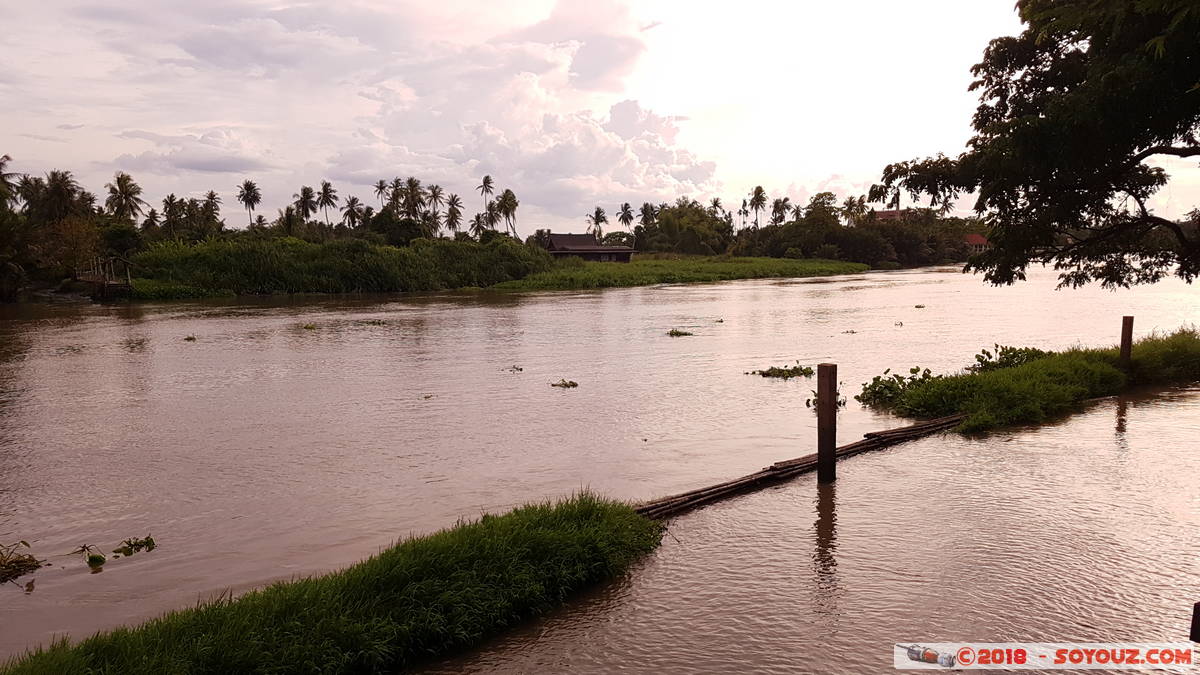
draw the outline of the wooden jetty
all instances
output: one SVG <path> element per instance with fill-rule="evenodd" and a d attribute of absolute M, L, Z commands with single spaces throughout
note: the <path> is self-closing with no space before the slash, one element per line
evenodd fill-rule
<path fill-rule="evenodd" d="M 82 271 L 77 275 L 77 279 L 91 286 L 91 298 L 98 300 L 126 297 L 132 295 L 131 263 L 127 260 L 117 256 L 106 258 L 94 258 L 89 268 Z"/>
<path fill-rule="evenodd" d="M 777 462 L 757 472 L 715 485 L 697 489 L 647 502 L 635 507 L 638 513 L 649 518 L 664 519 L 699 506 L 731 497 L 737 494 L 759 489 L 817 469 L 818 465 L 818 454 L 814 453 L 797 458 Z M 966 418 L 967 414 L 958 414 L 922 422 L 909 426 L 865 434 L 863 440 L 836 448 L 837 460 L 864 452 L 881 449 L 953 428 Z"/>

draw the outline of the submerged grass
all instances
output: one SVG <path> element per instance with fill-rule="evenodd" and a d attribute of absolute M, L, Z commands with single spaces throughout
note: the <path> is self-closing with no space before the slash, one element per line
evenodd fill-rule
<path fill-rule="evenodd" d="M 584 262 L 576 258 L 569 258 L 559 261 L 548 271 L 533 274 L 523 279 L 499 283 L 494 288 L 505 290 L 555 290 L 642 286 L 669 283 L 704 282 L 754 278 L 810 277 L 857 273 L 867 270 L 868 266 L 856 263 L 816 259 L 743 258 L 718 256 L 675 259 L 635 260 L 629 263 Z"/>
<path fill-rule="evenodd" d="M 661 526 L 636 514 L 629 506 L 585 493 L 560 502 L 527 505 L 502 516 L 488 516 L 431 535 L 405 541 L 347 569 L 329 575 L 281 583 L 241 596 L 171 613 L 134 628 L 122 628 L 71 644 L 65 640 L 30 653 L 0 668 L 3 674 L 115 672 L 125 673 L 340 672 L 390 672 L 428 658 L 471 646 L 497 631 L 556 606 L 576 590 L 622 573 L 633 561 L 659 545 Z"/>
<path fill-rule="evenodd" d="M 9 545 L 0 544 L 0 583 L 6 583 L 40 568 L 44 561 L 39 560 L 27 551 L 30 547 L 26 541 L 20 541 Z"/>
<path fill-rule="evenodd" d="M 1035 423 L 1064 412 L 1085 399 L 1116 394 L 1127 386 L 1142 384 L 1167 384 L 1200 380 L 1200 335 L 1195 328 L 1185 328 L 1170 334 L 1154 335 L 1133 344 L 1131 368 L 1126 373 L 1120 368 L 1117 348 L 1099 349 L 1076 348 L 1062 352 L 1023 352 L 1032 357 L 1019 359 L 1019 365 L 985 369 L 951 375 L 914 378 L 881 395 L 876 382 L 866 384 L 860 400 L 890 409 L 904 416 L 930 418 L 965 413 L 969 416 L 958 429 L 965 432 L 975 432 L 1012 424 Z"/>

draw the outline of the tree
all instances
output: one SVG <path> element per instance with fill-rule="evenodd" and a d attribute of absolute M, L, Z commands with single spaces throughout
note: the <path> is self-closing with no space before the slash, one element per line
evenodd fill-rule
<path fill-rule="evenodd" d="M 626 202 L 620 206 L 617 215 L 617 219 L 626 229 L 630 229 L 635 217 L 630 204 Z"/>
<path fill-rule="evenodd" d="M 374 184 L 374 193 L 380 200 L 381 208 L 383 208 L 385 200 L 389 192 L 389 186 L 386 180 L 380 179 Z"/>
<path fill-rule="evenodd" d="M 357 197 L 353 196 L 349 196 L 341 209 L 342 215 L 342 222 L 351 228 L 355 228 L 363 221 L 364 211 L 363 205 Z"/>
<path fill-rule="evenodd" d="M 421 181 L 414 177 L 408 177 L 405 181 L 402 193 L 402 208 L 406 217 L 414 221 L 419 219 L 425 206 L 425 193 L 421 185 Z"/>
<path fill-rule="evenodd" d="M 714 214 L 723 213 L 722 200 L 718 197 L 713 197 L 710 202 L 710 209 Z"/>
<path fill-rule="evenodd" d="M 461 224 L 463 203 L 457 194 L 450 194 L 446 201 L 447 210 L 445 218 L 445 224 L 447 228 L 453 232 L 457 232 Z"/>
<path fill-rule="evenodd" d="M 302 186 L 299 193 L 293 195 L 295 211 L 299 216 L 303 222 L 307 222 L 316 211 L 318 207 L 317 199 L 315 191 L 310 186 Z"/>
<path fill-rule="evenodd" d="M 656 220 L 657 210 L 655 206 L 649 202 L 645 202 L 641 207 L 639 221 L 643 227 L 649 227 L 655 224 Z"/>
<path fill-rule="evenodd" d="M 479 239 L 488 228 L 485 215 L 482 213 L 476 213 L 472 220 L 469 228 L 470 234 Z"/>
<path fill-rule="evenodd" d="M 780 225 L 786 220 L 787 214 L 791 211 L 790 198 L 784 197 L 773 200 L 772 205 L 771 225 Z"/>
<path fill-rule="evenodd" d="M 441 223 L 440 216 L 440 209 L 445 202 L 444 191 L 438 184 L 431 184 L 426 191 L 426 203 L 432 216 L 433 230 L 435 234 L 440 230 Z"/>
<path fill-rule="evenodd" d="M 844 202 L 841 210 L 848 226 L 853 226 L 862 222 L 868 213 L 867 200 L 865 195 L 861 195 L 857 198 L 853 197 L 847 197 Z"/>
<path fill-rule="evenodd" d="M 589 224 L 588 231 L 592 233 L 599 241 L 603 235 L 602 226 L 607 223 L 607 218 L 605 210 L 601 207 L 597 206 L 592 214 L 589 214 L 586 219 Z"/>
<path fill-rule="evenodd" d="M 768 199 L 764 189 L 760 186 L 756 186 L 753 190 L 750 197 L 749 206 L 754 213 L 755 217 L 755 228 L 759 227 L 759 214 L 766 206 Z"/>
<path fill-rule="evenodd" d="M 247 179 L 238 188 L 237 200 L 244 205 L 252 222 L 253 222 L 253 210 L 261 203 L 262 197 L 261 191 L 255 182 Z"/>
<path fill-rule="evenodd" d="M 12 159 L 10 155 L 5 154 L 0 156 L 0 210 L 5 210 L 9 208 L 16 202 L 18 195 L 18 178 L 19 174 L 12 172 L 6 172 L 7 166 Z"/>
<path fill-rule="evenodd" d="M 400 177 L 396 177 L 390 182 L 388 196 L 389 204 L 396 213 L 399 213 L 404 193 L 404 181 Z"/>
<path fill-rule="evenodd" d="M 290 205 L 282 209 L 278 210 L 278 215 L 275 224 L 284 235 L 289 237 L 295 235 L 298 224 L 302 224 L 303 221 L 297 222 L 298 220 L 295 207 Z"/>
<path fill-rule="evenodd" d="M 335 208 L 339 200 L 336 190 L 328 180 L 322 180 L 320 190 L 317 195 L 316 204 L 321 209 L 325 216 L 327 226 L 330 225 L 328 214 L 328 208 Z"/>
<path fill-rule="evenodd" d="M 982 272 L 989 283 L 1008 284 L 1023 278 L 1030 263 L 1050 263 L 1060 271 L 1061 284 L 1078 286 L 1095 280 L 1110 288 L 1156 281 L 1173 273 L 1190 282 L 1200 273 L 1200 231 L 1155 214 L 1147 202 L 1170 181 L 1166 171 L 1146 163 L 1160 157 L 1200 157 L 1200 82 L 1196 65 L 1200 60 L 1200 11 L 1195 0 L 1019 0 L 1017 7 L 1025 28 L 1019 36 L 993 39 L 976 67 L 971 90 L 981 92 L 968 151 L 955 158 L 940 156 L 891 164 L 884 169 L 881 184 L 871 188 L 871 201 L 881 201 L 902 190 L 914 198 L 929 196 L 931 206 L 943 206 L 970 192 L 975 194 L 974 210 L 985 219 L 993 248 L 971 259 L 967 269 Z"/>
<path fill-rule="evenodd" d="M 514 192 L 510 189 L 505 189 L 497 201 L 497 205 L 500 215 L 504 218 L 513 237 L 517 239 L 517 232 L 515 228 L 515 214 L 519 204 Z"/>
<path fill-rule="evenodd" d="M 493 194 L 494 188 L 494 182 L 490 175 L 485 175 L 482 180 L 480 185 L 476 188 L 480 193 L 484 201 L 486 211 L 487 202 L 491 194 Z"/>
<path fill-rule="evenodd" d="M 219 216 L 220 207 L 222 200 L 218 193 L 211 190 L 206 193 L 204 204 L 204 208 L 205 212 L 211 219 L 216 220 Z"/>
<path fill-rule="evenodd" d="M 146 202 L 141 199 L 142 189 L 129 174 L 119 171 L 114 174 L 113 182 L 106 184 L 108 195 L 105 202 L 105 207 L 115 219 L 122 222 L 133 223 L 143 212 Z"/>

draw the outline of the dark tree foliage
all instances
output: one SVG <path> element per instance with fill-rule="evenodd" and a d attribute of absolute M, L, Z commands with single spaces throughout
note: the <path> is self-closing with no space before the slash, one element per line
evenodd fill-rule
<path fill-rule="evenodd" d="M 1146 201 L 1169 181 L 1165 170 L 1146 164 L 1155 158 L 1200 158 L 1200 0 L 1019 0 L 1018 9 L 1026 28 L 1019 36 L 994 39 L 973 72 L 977 79 L 970 87 L 981 95 L 967 152 L 954 159 L 941 156 L 889 165 L 870 194 L 872 201 L 888 201 L 901 191 L 931 198 L 931 206 L 948 205 L 962 194 L 976 194 L 975 210 L 985 218 L 994 248 L 972 259 L 967 269 L 983 272 L 991 283 L 1007 284 L 1023 278 L 1029 263 L 1050 263 L 1060 270 L 1062 284 L 1078 286 L 1093 280 L 1111 287 L 1153 282 L 1173 273 L 1191 282 L 1200 272 L 1200 235 L 1196 226 L 1156 216 Z"/>

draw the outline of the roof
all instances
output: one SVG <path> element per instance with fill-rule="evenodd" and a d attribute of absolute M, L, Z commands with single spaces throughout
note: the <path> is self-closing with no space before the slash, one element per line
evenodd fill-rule
<path fill-rule="evenodd" d="M 974 246 L 984 246 L 989 245 L 989 241 L 985 236 L 978 234 L 973 233 L 965 235 L 964 240 L 966 244 Z"/>
<path fill-rule="evenodd" d="M 549 248 L 552 250 L 577 250 L 583 248 L 593 248 L 599 246 L 599 242 L 593 234 L 559 234 L 549 233 Z"/>
<path fill-rule="evenodd" d="M 631 248 L 623 246 L 602 246 L 593 234 L 556 234 L 552 233 L 548 235 L 549 239 L 548 250 L 552 252 L 601 252 L 610 253 L 635 251 Z"/>

